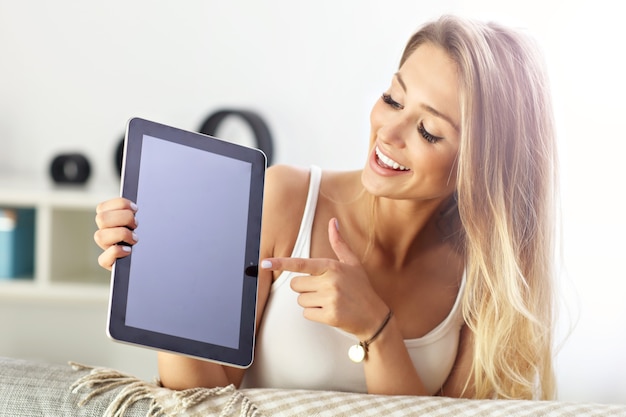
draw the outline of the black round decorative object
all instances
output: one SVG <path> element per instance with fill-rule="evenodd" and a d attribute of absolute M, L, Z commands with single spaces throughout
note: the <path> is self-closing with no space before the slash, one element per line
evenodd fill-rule
<path fill-rule="evenodd" d="M 271 165 L 273 154 L 273 139 L 267 125 L 261 116 L 254 112 L 249 110 L 223 109 L 215 112 L 206 119 L 200 128 L 199 132 L 210 136 L 214 136 L 220 123 L 226 118 L 230 116 L 234 116 L 242 119 L 249 125 L 253 132 L 255 137 L 256 143 L 255 147 L 263 151 L 266 157 L 268 166 Z"/>
<path fill-rule="evenodd" d="M 124 144 L 125 138 L 123 135 L 116 147 L 114 158 L 114 163 L 118 173 L 121 177 L 123 160 Z"/>
<path fill-rule="evenodd" d="M 61 154 L 55 157 L 52 162 L 50 168 L 50 173 L 54 182 L 61 184 L 84 184 L 88 179 L 91 173 L 91 167 L 88 159 L 83 155 L 79 153 L 71 153 L 69 154 Z"/>

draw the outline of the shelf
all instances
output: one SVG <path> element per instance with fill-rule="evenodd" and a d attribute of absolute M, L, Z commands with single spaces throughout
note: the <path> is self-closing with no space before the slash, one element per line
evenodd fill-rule
<path fill-rule="evenodd" d="M 0 177 L 0 204 L 23 206 L 30 206 L 34 204 L 70 208 L 91 208 L 95 211 L 96 204 L 119 195 L 119 185 L 112 183 L 88 183 L 84 185 L 57 185 L 48 180 L 38 180 L 34 178 L 13 176 Z"/>
<path fill-rule="evenodd" d="M 55 185 L 52 181 L 21 177 L 0 177 L 0 208 L 19 209 L 33 209 L 35 214 L 34 226 L 35 242 L 32 248 L 34 259 L 34 272 L 32 277 L 5 279 L 0 279 L 0 297 L 65 300 L 69 299 L 106 300 L 108 292 L 110 273 L 99 266 L 97 260 L 101 250 L 95 243 L 93 237 L 96 230 L 95 217 L 96 206 L 101 202 L 119 196 L 119 185 L 112 183 L 63 186 Z"/>
<path fill-rule="evenodd" d="M 108 300 L 110 289 L 108 285 L 96 284 L 66 284 L 68 283 L 47 285 L 25 280 L 4 280 L 0 282 L 0 300 L 26 300 L 31 301 L 44 300 L 67 303 L 67 302 L 80 303 L 105 302 Z"/>

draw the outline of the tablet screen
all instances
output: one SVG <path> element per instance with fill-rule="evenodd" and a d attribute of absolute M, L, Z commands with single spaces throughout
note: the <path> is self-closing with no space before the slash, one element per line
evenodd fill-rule
<path fill-rule="evenodd" d="M 256 276 L 259 248 L 263 177 L 265 162 L 258 151 L 202 135 L 175 129 L 141 120 L 133 126 L 132 119 L 127 133 L 122 184 L 122 195 L 136 202 L 139 208 L 136 214 L 138 242 L 134 245 L 130 256 L 117 261 L 113 273 L 113 285 L 109 334 L 115 339 L 239 366 L 249 366 L 252 356 L 256 302 Z"/>

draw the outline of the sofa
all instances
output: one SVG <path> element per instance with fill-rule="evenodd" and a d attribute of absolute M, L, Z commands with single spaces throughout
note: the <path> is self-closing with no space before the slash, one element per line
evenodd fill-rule
<path fill-rule="evenodd" d="M 495 400 L 471 400 L 436 397 L 387 396 L 321 391 L 266 389 L 237 389 L 233 386 L 172 391 L 159 385 L 157 381 L 146 381 L 113 369 L 83 365 L 78 363 L 54 364 L 10 358 L 0 358 L 0 416 L 35 416 L 144 417 L 177 416 L 239 416 L 243 417 L 302 416 L 508 416 L 626 416 L 626 404 L 604 404 L 549 401 Z"/>

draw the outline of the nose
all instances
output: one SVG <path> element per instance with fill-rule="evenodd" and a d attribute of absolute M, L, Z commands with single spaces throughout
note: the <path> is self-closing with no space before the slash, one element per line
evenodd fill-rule
<path fill-rule="evenodd" d="M 405 146 L 413 125 L 408 119 L 401 114 L 398 113 L 389 115 L 382 120 L 377 133 L 380 140 L 388 144 L 401 148 Z"/>

